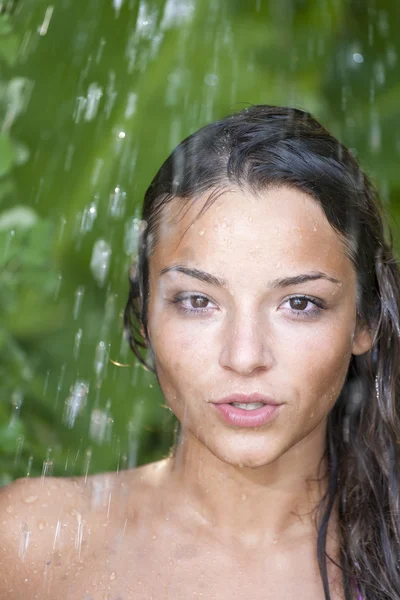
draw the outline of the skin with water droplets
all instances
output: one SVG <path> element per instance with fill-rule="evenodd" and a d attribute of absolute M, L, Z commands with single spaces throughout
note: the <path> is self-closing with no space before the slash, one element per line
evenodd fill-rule
<path fill-rule="evenodd" d="M 317 478 L 323 447 L 324 420 L 341 386 L 350 354 L 367 348 L 367 336 L 354 335 L 356 286 L 352 268 L 335 233 L 314 201 L 290 189 L 255 198 L 231 194 L 210 209 L 181 237 L 194 215 L 190 212 L 177 224 L 169 223 L 151 261 L 150 331 L 159 367 L 159 375 L 167 403 L 181 421 L 183 437 L 174 457 L 125 472 L 70 479 L 19 480 L 6 490 L 0 490 L 0 508 L 5 519 L 0 550 L 0 575 L 6 600 L 74 600 L 78 599 L 107 600 L 186 600 L 190 597 L 224 600 L 275 600 L 282 598 L 324 600 L 315 552 L 315 525 L 312 510 L 320 498 L 322 478 Z M 236 392 L 273 394 L 285 404 L 277 420 L 249 431 L 224 422 L 208 401 Z M 345 283 L 336 289 L 326 282 L 309 283 L 305 289 L 265 290 L 268 280 L 307 270 L 326 271 Z M 294 320 L 285 298 L 294 292 L 324 297 L 331 311 L 313 320 Z M 160 268 L 180 262 L 197 267 L 227 280 L 227 287 L 218 289 L 184 276 L 165 282 L 159 275 Z M 164 303 L 163 291 L 168 298 L 183 291 L 200 293 L 209 297 L 216 312 L 198 318 L 178 311 L 175 303 Z M 329 577 L 333 583 L 332 600 L 342 600 L 339 574 L 329 562 Z M 337 549 L 337 529 L 334 521 L 330 524 L 327 551 L 333 558 Z M 243 204 L 253 220 L 243 218 Z"/>

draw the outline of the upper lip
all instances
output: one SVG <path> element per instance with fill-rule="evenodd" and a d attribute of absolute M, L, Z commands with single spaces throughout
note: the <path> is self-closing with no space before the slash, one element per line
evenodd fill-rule
<path fill-rule="evenodd" d="M 245 404 L 250 403 L 261 402 L 265 404 L 274 405 L 279 405 L 280 403 L 276 402 L 271 398 L 266 396 L 259 393 L 247 394 L 240 394 L 238 393 L 213 401 L 214 404 L 240 403 Z"/>

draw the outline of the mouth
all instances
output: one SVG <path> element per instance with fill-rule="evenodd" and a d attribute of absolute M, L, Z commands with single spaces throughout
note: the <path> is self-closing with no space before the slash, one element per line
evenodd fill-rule
<path fill-rule="evenodd" d="M 245 394 L 235 394 L 213 402 L 216 409 L 223 419 L 226 422 L 237 427 L 259 427 L 273 420 L 279 414 L 280 410 L 281 404 L 266 396 L 259 394 L 243 395 Z"/>

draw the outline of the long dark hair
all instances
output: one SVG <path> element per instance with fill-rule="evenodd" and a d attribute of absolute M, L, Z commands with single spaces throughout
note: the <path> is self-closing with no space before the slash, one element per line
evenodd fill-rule
<path fill-rule="evenodd" d="M 399 561 L 400 551 L 399 507 L 400 499 L 400 432 L 399 411 L 400 389 L 400 330 L 399 319 L 400 273 L 393 251 L 393 239 L 375 189 L 350 152 L 308 113 L 297 109 L 260 105 L 254 106 L 206 126 L 182 141 L 159 169 L 145 195 L 142 218 L 146 226 L 140 237 L 138 257 L 130 279 L 130 293 L 125 312 L 125 326 L 131 347 L 138 359 L 146 365 L 142 350 L 147 347 L 147 312 L 149 288 L 149 257 L 157 240 L 163 211 L 170 199 L 177 198 L 184 204 L 207 191 L 211 191 L 204 211 L 222 190 L 232 185 L 258 192 L 271 186 L 289 186 L 305 192 L 319 202 L 329 222 L 343 241 L 349 258 L 356 269 L 358 286 L 357 313 L 358 324 L 369 327 L 373 333 L 373 348 L 365 354 L 351 357 L 345 384 L 328 418 L 326 455 L 329 481 L 326 493 L 319 508 L 317 551 L 326 600 L 331 600 L 328 580 L 326 547 L 328 524 L 333 510 L 339 510 L 340 536 L 340 557 L 346 600 L 356 597 L 356 588 L 365 600 L 392 600 L 400 597 Z"/>

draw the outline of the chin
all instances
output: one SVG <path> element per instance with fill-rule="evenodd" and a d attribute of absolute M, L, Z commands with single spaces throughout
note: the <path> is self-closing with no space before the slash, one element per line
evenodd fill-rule
<path fill-rule="evenodd" d="M 225 444 L 223 447 L 209 448 L 217 458 L 226 463 L 236 467 L 254 469 L 260 468 L 273 463 L 280 455 L 279 451 L 264 443 L 258 444 L 254 443 L 240 443 L 238 439 L 236 443 Z"/>

